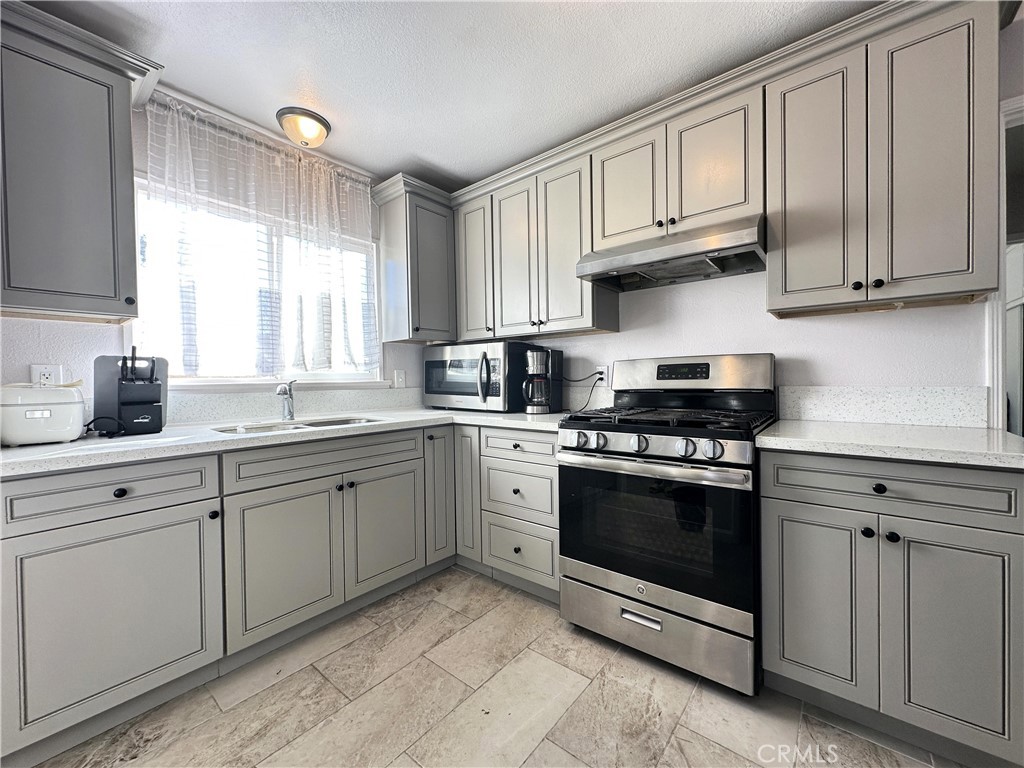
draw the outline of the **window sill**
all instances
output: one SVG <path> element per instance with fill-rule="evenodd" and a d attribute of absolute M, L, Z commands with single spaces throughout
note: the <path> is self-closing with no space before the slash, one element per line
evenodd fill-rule
<path fill-rule="evenodd" d="M 256 380 L 241 379 L 169 380 L 168 391 L 187 392 L 197 394 L 226 394 L 256 392 L 266 392 L 273 393 L 277 386 L 289 380 L 284 378 Z M 393 387 L 390 381 L 370 380 L 296 380 L 294 387 L 296 391 L 360 390 L 377 389 L 387 389 Z"/>

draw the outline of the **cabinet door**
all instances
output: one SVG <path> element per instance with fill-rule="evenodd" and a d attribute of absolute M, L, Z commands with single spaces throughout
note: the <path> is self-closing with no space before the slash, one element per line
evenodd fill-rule
<path fill-rule="evenodd" d="M 496 336 L 518 336 L 539 331 L 538 289 L 536 177 L 527 180 L 498 190 L 492 195 L 494 231 L 494 315 Z"/>
<path fill-rule="evenodd" d="M 764 161 L 763 156 L 764 129 L 762 88 L 757 88 L 686 113 L 667 125 L 668 199 L 669 233 L 757 215 L 763 212 Z"/>
<path fill-rule="evenodd" d="M 225 523 L 225 585 L 228 653 L 232 653 L 267 638 L 344 602 L 341 494 L 334 489 L 338 479 L 327 479 L 295 483 L 228 497 L 224 501 Z"/>
<path fill-rule="evenodd" d="M 590 156 L 583 156 L 553 168 L 537 176 L 538 212 L 539 317 L 542 331 L 549 332 L 590 328 L 594 326 L 594 285 L 576 277 L 576 264 L 583 255 L 591 251 L 592 234 L 591 207 Z"/>
<path fill-rule="evenodd" d="M 462 341 L 494 337 L 493 298 L 491 197 L 485 196 L 462 205 L 456 212 L 457 228 L 456 242 L 458 279 L 457 284 L 459 302 L 458 323 L 458 338 Z"/>
<path fill-rule="evenodd" d="M 666 202 L 666 131 L 663 125 L 647 130 L 598 150 L 591 155 L 594 197 L 593 248 L 599 250 L 654 238 L 665 234 Z"/>
<path fill-rule="evenodd" d="M 767 269 L 767 309 L 771 311 L 861 302 L 867 300 L 867 279 L 866 70 L 865 49 L 859 48 L 771 83 L 766 88 L 766 151 L 768 238 Z"/>
<path fill-rule="evenodd" d="M 417 570 L 425 566 L 425 538 L 424 464 L 421 459 L 392 465 L 347 473 L 344 477 L 345 590 L 348 600 Z"/>
<path fill-rule="evenodd" d="M 4 752 L 13 751 L 91 717 L 212 662 L 223 655 L 221 579 L 221 520 L 208 517 L 219 502 L 199 502 L 9 539 L 2 543 L 2 736 Z"/>
<path fill-rule="evenodd" d="M 4 27 L 0 69 L 2 75 L 3 237 L 3 280 L 1 297 L 4 308 L 136 317 L 136 282 L 130 85 L 128 79 Z"/>
<path fill-rule="evenodd" d="M 1024 536 L 935 523 L 883 516 L 880 520 L 880 534 L 898 534 L 899 541 L 880 540 L 880 596 L 881 712 L 1016 763 L 1024 762 L 1024 578 Z"/>
<path fill-rule="evenodd" d="M 409 339 L 453 342 L 456 338 L 456 294 L 454 214 L 450 208 L 415 194 L 407 194 L 408 243 L 410 268 L 410 318 Z"/>
<path fill-rule="evenodd" d="M 481 561 L 481 499 L 480 476 L 480 429 L 475 427 L 455 425 L 456 524 L 456 553 L 477 561 Z"/>
<path fill-rule="evenodd" d="M 762 501 L 763 668 L 873 709 L 878 708 L 878 571 L 877 516 L 868 513 L 768 499 Z"/>
<path fill-rule="evenodd" d="M 991 3 L 968 3 L 868 44 L 869 298 L 883 300 L 992 290 L 997 287 L 998 189 L 998 6 Z M 885 281 L 880 288 L 869 287 L 875 280 Z"/>
<path fill-rule="evenodd" d="M 427 430 L 424 455 L 426 499 L 426 563 L 430 564 L 456 554 L 455 481 L 455 435 L 453 426 L 431 428 Z"/>

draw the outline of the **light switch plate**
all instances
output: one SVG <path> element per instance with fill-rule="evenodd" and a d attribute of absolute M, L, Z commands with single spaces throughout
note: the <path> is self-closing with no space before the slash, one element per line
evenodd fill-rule
<path fill-rule="evenodd" d="M 406 370 L 396 369 L 393 374 L 394 388 L 406 388 Z"/>

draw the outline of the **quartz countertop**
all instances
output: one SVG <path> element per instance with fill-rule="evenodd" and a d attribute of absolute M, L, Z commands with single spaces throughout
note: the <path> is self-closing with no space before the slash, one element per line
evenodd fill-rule
<path fill-rule="evenodd" d="M 756 445 L 760 449 L 850 456 L 1024 470 L 1024 438 L 1005 431 L 962 427 L 921 426 L 798 420 L 780 420 L 757 436 Z"/>
<path fill-rule="evenodd" d="M 104 438 L 93 434 L 70 443 L 56 443 L 0 449 L 0 476 L 6 479 L 48 472 L 73 470 L 279 445 L 408 429 L 416 429 L 453 424 L 555 432 L 562 414 L 538 415 L 436 410 L 414 408 L 296 416 L 297 424 L 318 419 L 351 417 L 373 419 L 370 423 L 279 432 L 228 434 L 217 432 L 216 428 L 238 426 L 239 421 L 205 425 L 168 426 L 160 434 Z"/>

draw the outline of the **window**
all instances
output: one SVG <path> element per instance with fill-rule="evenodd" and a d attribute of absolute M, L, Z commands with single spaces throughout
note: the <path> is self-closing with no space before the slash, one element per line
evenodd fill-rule
<path fill-rule="evenodd" d="M 133 341 L 144 354 L 167 357 L 171 376 L 197 378 L 255 378 L 262 377 L 378 379 L 381 356 L 377 325 L 376 260 L 369 236 L 369 180 L 354 179 L 326 161 L 270 144 L 268 140 L 168 97 L 148 106 L 148 178 L 138 180 L 136 199 L 138 250 L 139 318 L 134 322 Z"/>

